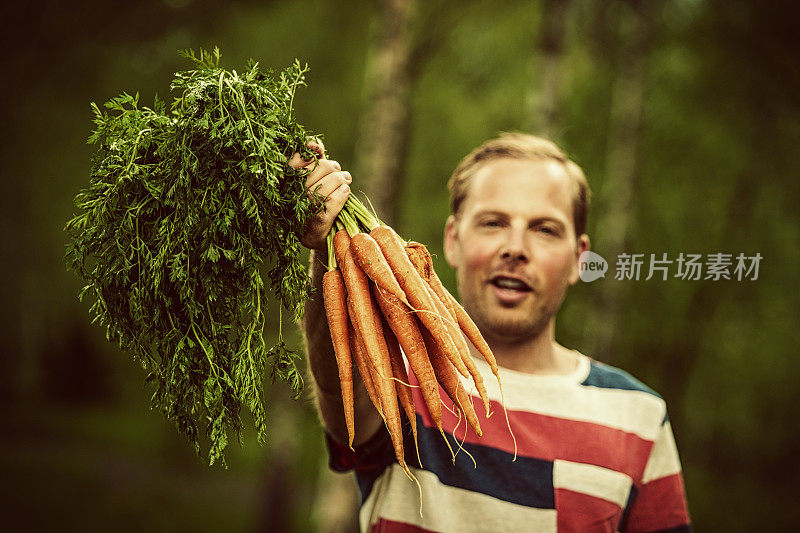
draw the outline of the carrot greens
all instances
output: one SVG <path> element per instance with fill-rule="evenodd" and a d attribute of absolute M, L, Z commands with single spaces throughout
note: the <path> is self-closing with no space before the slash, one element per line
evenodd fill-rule
<path fill-rule="evenodd" d="M 287 164 L 294 151 L 312 159 L 314 155 L 306 148 L 307 132 L 294 119 L 293 97 L 307 70 L 297 62 L 281 72 L 263 71 L 252 60 L 242 73 L 223 69 L 216 51 L 183 52 L 193 68 L 175 74 L 171 87 L 174 100 L 170 106 L 156 97 L 153 107 L 141 107 L 138 95 L 122 94 L 100 107 L 92 103 L 95 128 L 88 142 L 98 146 L 92 162 L 89 183 L 75 198 L 76 215 L 65 226 L 70 239 L 65 260 L 86 284 L 79 296 L 90 298 L 92 319 L 105 326 L 108 339 L 118 343 L 141 363 L 153 388 L 152 403 L 187 436 L 199 453 L 207 445 L 210 463 L 225 462 L 225 449 L 232 437 L 242 438 L 242 405 L 251 411 L 260 442 L 267 436 L 262 376 L 268 375 L 287 383 L 296 397 L 304 384 L 295 362 L 299 355 L 287 346 L 280 335 L 275 346 L 268 346 L 262 331 L 269 318 L 279 324 L 279 314 L 267 310 L 267 298 L 271 292 L 292 317 L 298 320 L 311 289 L 298 237 L 312 213 L 302 174 Z"/>

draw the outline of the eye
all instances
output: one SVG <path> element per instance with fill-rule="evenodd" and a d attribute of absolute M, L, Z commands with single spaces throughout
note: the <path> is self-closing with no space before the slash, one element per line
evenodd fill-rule
<path fill-rule="evenodd" d="M 491 228 L 496 228 L 501 226 L 502 224 L 500 220 L 495 218 L 490 218 L 480 221 L 479 225 L 482 227 Z"/>
<path fill-rule="evenodd" d="M 543 224 L 545 225 L 538 225 L 535 229 L 538 233 L 549 236 L 559 236 L 560 234 L 559 229 L 551 225 Z"/>

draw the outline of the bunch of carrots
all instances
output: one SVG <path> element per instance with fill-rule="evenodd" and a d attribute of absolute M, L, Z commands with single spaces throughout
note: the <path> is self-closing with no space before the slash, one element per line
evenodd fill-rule
<path fill-rule="evenodd" d="M 431 256 L 423 244 L 403 241 L 392 228 L 384 224 L 351 194 L 328 237 L 328 269 L 323 278 L 323 298 L 338 368 L 350 448 L 354 439 L 353 362 L 357 368 L 373 404 L 382 417 L 390 435 L 398 463 L 413 480 L 404 458 L 400 405 L 407 414 L 416 444 L 417 436 L 415 408 L 403 354 L 417 379 L 423 399 L 432 419 L 444 437 L 439 384 L 451 400 L 459 416 L 463 415 L 478 436 L 482 435 L 479 420 L 458 374 L 472 378 L 489 417 L 490 405 L 483 379 L 472 358 L 465 337 L 479 350 L 500 382 L 498 367 L 490 348 L 467 313 L 443 285 L 434 270 Z"/>

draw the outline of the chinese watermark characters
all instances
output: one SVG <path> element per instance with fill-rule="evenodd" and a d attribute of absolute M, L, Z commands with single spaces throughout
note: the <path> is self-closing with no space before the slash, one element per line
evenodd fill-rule
<path fill-rule="evenodd" d="M 745 280 L 754 281 L 758 279 L 762 257 L 759 252 L 752 255 L 725 253 L 694 254 L 681 252 L 677 257 L 670 257 L 667 253 L 657 254 L 634 254 L 622 253 L 617 256 L 614 279 L 634 281 L 655 279 L 665 281 L 672 278 L 684 280 L 708 280 L 712 281 L 727 280 L 741 281 Z M 584 252 L 579 259 L 581 281 L 590 282 L 604 276 L 609 267 L 606 260 L 594 252 Z"/>

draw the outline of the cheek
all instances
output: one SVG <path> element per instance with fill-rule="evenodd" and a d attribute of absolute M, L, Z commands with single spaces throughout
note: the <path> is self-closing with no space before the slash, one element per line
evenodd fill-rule
<path fill-rule="evenodd" d="M 473 240 L 464 244 L 463 251 L 463 263 L 465 268 L 469 270 L 477 270 L 487 267 L 490 263 L 493 256 L 493 248 L 489 243 Z"/>
<path fill-rule="evenodd" d="M 548 254 L 547 256 L 540 259 L 540 265 L 541 269 L 545 274 L 547 278 L 551 282 L 561 283 L 562 281 L 567 282 L 573 266 L 573 254 L 569 251 L 559 251 L 558 253 Z"/>

